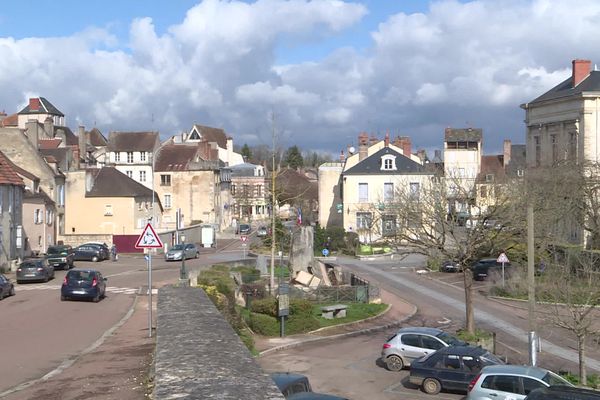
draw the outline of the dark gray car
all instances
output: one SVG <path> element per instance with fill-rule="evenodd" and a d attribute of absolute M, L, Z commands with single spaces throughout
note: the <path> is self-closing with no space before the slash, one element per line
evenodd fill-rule
<path fill-rule="evenodd" d="M 7 277 L 2 274 L 0 274 L 0 299 L 3 299 L 5 297 L 13 296 L 15 295 L 15 291 L 13 283 Z"/>
<path fill-rule="evenodd" d="M 54 268 L 50 266 L 45 258 L 34 258 L 30 259 L 26 259 L 17 267 L 16 276 L 17 283 L 36 281 L 42 281 L 46 282 L 54 278 Z"/>

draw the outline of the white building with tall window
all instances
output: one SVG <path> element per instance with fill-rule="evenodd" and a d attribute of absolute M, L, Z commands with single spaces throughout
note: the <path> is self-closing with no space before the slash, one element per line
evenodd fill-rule
<path fill-rule="evenodd" d="M 109 133 L 105 164 L 114 166 L 118 170 L 132 179 L 148 188 L 152 189 L 152 157 L 154 153 L 160 146 L 160 138 L 158 132 L 116 132 L 114 131 Z"/>

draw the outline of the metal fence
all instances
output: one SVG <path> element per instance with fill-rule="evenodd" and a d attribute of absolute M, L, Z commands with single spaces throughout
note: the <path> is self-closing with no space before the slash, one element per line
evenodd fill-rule
<path fill-rule="evenodd" d="M 329 287 L 325 286 L 320 286 L 316 289 L 304 288 L 300 288 L 293 286 L 290 287 L 290 298 L 299 298 L 319 303 L 336 302 L 350 302 L 369 303 L 379 297 L 379 287 L 372 285 L 367 281 L 357 277 L 357 279 L 352 279 L 352 285 L 333 286 Z"/>

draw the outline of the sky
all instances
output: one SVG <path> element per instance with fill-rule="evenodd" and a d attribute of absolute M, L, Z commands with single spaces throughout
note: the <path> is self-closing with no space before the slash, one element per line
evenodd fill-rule
<path fill-rule="evenodd" d="M 571 75 L 571 60 L 579 58 L 600 62 L 600 2 L 593 0 L 492 0 L 463 1 L 371 0 L 357 1 L 325 0 L 203 0 L 140 0 L 118 1 L 42 0 L 34 1 L 4 1 L 0 13 L 0 109 L 10 114 L 20 111 L 31 97 L 44 97 L 66 115 L 66 125 L 76 132 L 78 125 L 98 128 L 107 137 L 110 131 L 159 131 L 163 139 L 190 130 L 193 124 L 223 128 L 237 145 L 271 145 L 274 136 L 278 147 L 298 146 L 303 150 L 326 152 L 336 156 L 349 146 L 356 146 L 358 134 L 364 130 L 382 139 L 386 135 L 411 137 L 414 151 L 425 148 L 432 158 L 434 150 L 443 148 L 444 128 L 482 128 L 485 154 L 500 153 L 504 139 L 525 143 L 522 103 L 530 102 Z"/>

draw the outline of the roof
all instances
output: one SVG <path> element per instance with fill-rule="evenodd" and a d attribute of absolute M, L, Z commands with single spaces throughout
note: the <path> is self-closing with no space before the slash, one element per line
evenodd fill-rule
<path fill-rule="evenodd" d="M 17 113 L 6 116 L 1 122 L 1 126 L 3 127 L 14 126 L 18 126 L 18 114 L 15 114 Z"/>
<path fill-rule="evenodd" d="M 517 145 L 511 145 L 511 155 L 510 160 L 506 168 L 506 173 L 510 175 L 516 175 L 518 170 L 526 170 L 526 144 L 519 144 Z"/>
<path fill-rule="evenodd" d="M 46 99 L 43 97 L 39 97 L 39 109 L 31 109 L 31 101 L 25 108 L 21 110 L 18 114 L 47 114 L 64 117 L 64 114 L 61 112 L 53 105 Z"/>
<path fill-rule="evenodd" d="M 109 133 L 108 144 L 108 151 L 140 151 L 153 152 L 157 143 L 159 143 L 159 132 L 123 132 L 115 131 Z"/>
<path fill-rule="evenodd" d="M 439 349 L 436 353 L 444 354 L 449 353 L 457 355 L 481 355 L 487 352 L 487 350 L 481 347 L 468 345 L 469 346 L 454 346 L 446 347 Z"/>
<path fill-rule="evenodd" d="M 531 376 L 540 379 L 544 377 L 549 371 L 545 369 L 537 367 L 532 366 L 516 365 L 491 365 L 483 368 L 481 372 L 482 374 L 486 373 L 495 374 L 509 374 Z"/>
<path fill-rule="evenodd" d="M 29 190 L 25 190 L 24 193 L 24 199 L 38 199 L 42 200 L 44 204 L 50 204 L 54 205 L 55 204 L 54 200 L 47 195 L 44 191 L 40 189 L 39 192 L 35 193 Z"/>
<path fill-rule="evenodd" d="M 397 333 L 420 333 L 427 334 L 435 336 L 443 332 L 443 331 L 437 328 L 425 327 L 406 327 L 399 329 Z"/>
<path fill-rule="evenodd" d="M 38 141 L 38 148 L 41 150 L 58 148 L 61 142 L 62 142 L 61 139 L 57 138 L 45 139 L 47 138 L 40 138 Z"/>
<path fill-rule="evenodd" d="M 19 177 L 16 171 L 13 167 L 14 164 L 10 161 L 6 155 L 0 151 L 0 185 L 9 185 L 24 186 L 24 183 L 21 177 Z"/>
<path fill-rule="evenodd" d="M 73 149 L 66 147 L 60 147 L 58 148 L 52 148 L 40 149 L 39 152 L 49 161 L 54 160 L 54 162 L 62 163 L 67 161 L 68 155 Z M 63 165 L 62 168 L 68 168 L 70 165 Z"/>
<path fill-rule="evenodd" d="M 161 147 L 156 158 L 154 171 L 177 171 L 188 170 L 189 164 L 193 160 L 198 150 L 198 146 L 194 144 L 171 144 Z"/>
<path fill-rule="evenodd" d="M 98 170 L 94 170 L 95 176 L 92 188 L 89 192 L 86 193 L 86 197 L 137 197 L 144 196 L 148 197 L 152 196 L 152 190 L 130 178 L 113 167 L 104 167 Z"/>
<path fill-rule="evenodd" d="M 482 137 L 482 128 L 467 128 L 461 129 L 445 128 L 445 141 L 481 141 Z"/>
<path fill-rule="evenodd" d="M 489 155 L 481 157 L 481 164 L 480 171 L 477 177 L 477 182 L 486 182 L 486 176 L 490 174 L 494 176 L 494 181 L 499 181 L 505 179 L 505 172 L 503 163 L 504 157 L 503 155 Z"/>
<path fill-rule="evenodd" d="M 227 149 L 227 137 L 224 130 L 219 128 L 214 128 L 196 124 L 194 124 L 193 129 L 195 129 L 200 133 L 201 138 L 209 142 L 216 142 L 220 148 Z"/>
<path fill-rule="evenodd" d="M 75 146 L 78 145 L 78 139 L 77 135 L 74 134 L 69 127 L 61 126 L 54 126 L 54 130 L 53 134 L 56 139 L 59 130 L 63 131 L 65 135 L 66 141 L 65 145 L 71 146 Z"/>
<path fill-rule="evenodd" d="M 383 147 L 383 148 L 359 162 L 348 170 L 343 172 L 343 175 L 363 175 L 367 174 L 372 175 L 402 175 L 421 174 L 426 173 L 424 166 L 418 163 L 389 147 Z M 385 155 L 392 155 L 396 156 L 396 170 L 381 170 L 381 157 Z"/>
<path fill-rule="evenodd" d="M 580 95 L 585 92 L 589 92 L 600 91 L 600 71 L 591 71 L 589 75 L 576 86 L 573 86 L 573 79 L 571 75 L 565 80 L 529 103 L 532 104 L 576 95 Z"/>
<path fill-rule="evenodd" d="M 304 375 L 299 374 L 295 373 L 284 372 L 280 373 L 271 373 L 271 377 L 277 386 L 282 392 L 286 390 L 288 386 L 296 382 L 304 382 L 308 383 L 308 378 Z"/>

